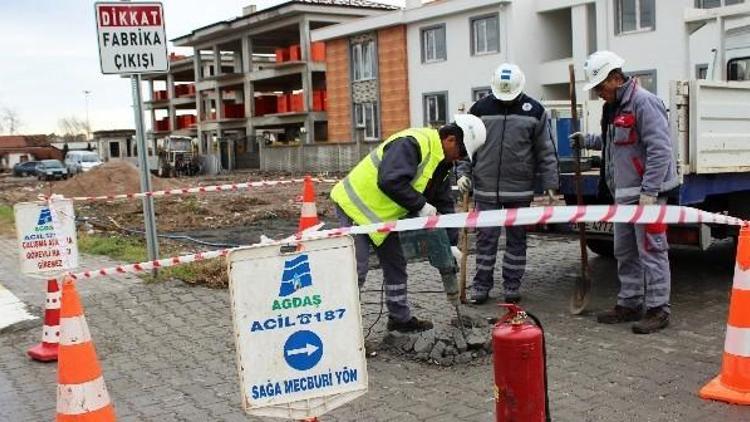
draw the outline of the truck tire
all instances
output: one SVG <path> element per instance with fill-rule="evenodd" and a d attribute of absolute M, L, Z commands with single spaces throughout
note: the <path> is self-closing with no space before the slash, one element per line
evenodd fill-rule
<path fill-rule="evenodd" d="M 613 240 L 595 239 L 587 239 L 587 243 L 588 249 L 600 256 L 608 258 L 614 258 L 614 244 Z"/>

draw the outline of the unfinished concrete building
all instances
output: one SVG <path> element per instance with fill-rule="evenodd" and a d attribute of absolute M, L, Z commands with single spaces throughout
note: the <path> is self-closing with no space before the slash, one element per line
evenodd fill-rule
<path fill-rule="evenodd" d="M 261 143 L 301 144 L 306 145 L 327 140 L 325 47 L 323 43 L 310 43 L 310 30 L 394 10 L 393 6 L 362 0 L 295 0 L 260 11 L 251 6 L 244 8 L 242 16 L 202 27 L 172 41 L 176 47 L 192 47 L 194 51 L 192 67 L 186 64 L 184 72 L 174 62 L 175 70 L 166 76 L 173 79 L 172 85 L 189 76 L 187 69 L 192 68 L 195 87 L 194 107 L 196 120 L 194 136 L 198 139 L 199 154 L 217 157 L 221 170 L 260 167 Z M 178 119 L 172 120 L 177 115 L 170 112 L 167 117 L 170 129 L 177 127 Z M 163 104 L 180 111 L 181 103 L 167 102 Z M 168 99 L 174 98 L 172 88 L 167 88 Z"/>

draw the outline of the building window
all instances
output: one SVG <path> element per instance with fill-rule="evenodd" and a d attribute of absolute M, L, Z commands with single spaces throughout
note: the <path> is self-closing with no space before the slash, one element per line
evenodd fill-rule
<path fill-rule="evenodd" d="M 424 125 L 431 127 L 438 127 L 447 123 L 447 92 L 443 92 L 439 93 L 434 93 L 424 94 L 423 98 L 424 120 Z"/>
<path fill-rule="evenodd" d="M 377 140 L 379 137 L 379 130 L 377 110 L 377 104 L 373 103 L 360 103 L 358 104 L 354 104 L 355 122 L 356 127 L 364 127 L 365 140 Z"/>
<path fill-rule="evenodd" d="M 639 86 L 655 94 L 657 93 L 657 74 L 656 70 L 648 70 L 644 71 L 625 72 L 627 76 L 635 78 L 638 82 Z"/>
<path fill-rule="evenodd" d="M 475 102 L 487 96 L 491 95 L 491 88 L 489 87 L 481 87 L 479 88 L 473 88 L 472 91 L 472 101 Z"/>
<path fill-rule="evenodd" d="M 473 55 L 489 54 L 499 52 L 499 27 L 497 15 L 486 16 L 471 18 L 471 50 Z"/>
<path fill-rule="evenodd" d="M 356 81 L 360 81 L 373 79 L 375 76 L 374 63 L 375 65 L 375 50 L 374 41 L 371 40 L 358 43 L 352 45 L 352 58 L 353 80 Z"/>
<path fill-rule="evenodd" d="M 616 34 L 649 30 L 655 29 L 655 0 L 615 0 L 615 30 Z"/>
<path fill-rule="evenodd" d="M 697 64 L 696 67 L 695 75 L 696 79 L 707 79 L 708 73 L 708 64 Z"/>
<path fill-rule="evenodd" d="M 750 80 L 750 57 L 746 57 L 742 58 L 738 58 L 732 59 L 728 62 L 727 71 L 727 80 L 734 81 L 745 81 Z"/>
<path fill-rule="evenodd" d="M 705 9 L 721 7 L 744 3 L 744 0 L 695 0 L 695 7 Z"/>
<path fill-rule="evenodd" d="M 422 63 L 432 63 L 446 60 L 447 56 L 446 51 L 446 34 L 445 25 L 441 25 L 432 27 L 421 29 L 421 37 Z"/>

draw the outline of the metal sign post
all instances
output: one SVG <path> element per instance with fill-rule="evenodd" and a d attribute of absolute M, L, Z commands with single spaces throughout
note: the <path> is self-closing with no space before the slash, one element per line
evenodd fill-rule
<path fill-rule="evenodd" d="M 140 172 L 140 186 L 142 192 L 148 192 L 152 191 L 150 172 L 148 162 L 148 150 L 146 145 L 144 132 L 140 75 L 132 75 L 131 80 L 136 131 L 137 154 Z M 155 260 L 159 259 L 158 241 L 153 203 L 153 196 L 146 195 L 142 198 L 143 202 L 143 210 L 145 230 L 145 235 L 149 260 Z"/>
<path fill-rule="evenodd" d="M 101 70 L 103 74 L 113 74 L 130 75 L 131 79 L 134 115 L 135 119 L 138 163 L 140 170 L 140 185 L 142 193 L 152 191 L 148 161 L 148 148 L 146 144 L 143 120 L 143 110 L 141 94 L 141 73 L 165 73 L 169 71 L 169 64 L 162 3 L 156 2 L 137 2 L 121 1 L 119 2 L 96 2 L 95 9 Z M 149 259 L 156 260 L 159 256 L 155 218 L 152 196 L 143 196 L 144 225 Z"/>

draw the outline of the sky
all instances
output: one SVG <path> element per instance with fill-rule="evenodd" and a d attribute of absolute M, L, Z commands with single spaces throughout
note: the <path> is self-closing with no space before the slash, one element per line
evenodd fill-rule
<path fill-rule="evenodd" d="M 91 131 L 134 128 L 130 79 L 112 75 L 102 75 L 100 71 L 93 0 L 0 0 L 0 109 L 9 108 L 19 115 L 21 122 L 19 133 L 38 134 L 60 133 L 59 120 L 66 117 L 76 117 L 85 121 L 87 108 L 85 91 L 91 91 L 87 98 Z M 188 33 L 197 28 L 241 15 L 243 5 L 255 4 L 259 10 L 285 2 L 278 0 L 163 0 L 167 38 L 171 39 Z M 170 51 L 189 55 L 193 50 L 172 49 L 170 44 Z M 384 3 L 403 4 L 400 0 L 380 0 Z"/>

